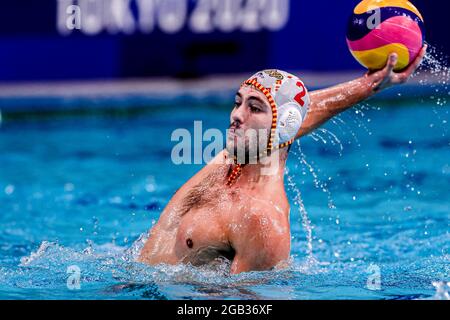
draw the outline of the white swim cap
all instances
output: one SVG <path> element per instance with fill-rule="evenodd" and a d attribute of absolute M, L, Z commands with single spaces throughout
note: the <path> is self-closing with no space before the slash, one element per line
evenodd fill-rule
<path fill-rule="evenodd" d="M 297 77 L 287 72 L 273 69 L 271 70 L 265 70 L 258 72 L 242 83 L 242 86 L 247 85 L 252 85 L 262 92 L 267 98 L 272 110 L 272 122 L 270 135 L 267 148 L 268 151 L 285 147 L 292 144 L 302 124 L 306 117 L 310 103 L 310 98 L 307 90 L 303 82 Z M 243 165 L 236 163 L 235 157 L 235 166 L 228 178 L 227 185 L 230 186 L 237 180 L 241 173 Z"/>
<path fill-rule="evenodd" d="M 271 133 L 268 144 L 268 149 L 271 150 L 277 148 L 281 148 L 291 144 L 294 140 L 306 116 L 310 104 L 310 100 L 308 92 L 303 82 L 296 76 L 284 71 L 271 69 L 273 70 L 265 70 L 258 72 L 245 81 L 242 85 L 253 85 L 267 97 L 272 109 L 272 122 Z"/>

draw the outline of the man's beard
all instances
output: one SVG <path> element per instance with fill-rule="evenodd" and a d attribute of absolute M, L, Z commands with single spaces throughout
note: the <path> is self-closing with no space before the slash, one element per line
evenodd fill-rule
<path fill-rule="evenodd" d="M 231 159 L 236 159 L 235 163 L 242 164 L 258 164 L 262 158 L 267 156 L 268 152 L 267 148 L 270 132 L 270 130 L 262 129 L 250 131 L 248 129 L 244 134 L 244 130 L 236 128 L 234 136 L 230 138 L 230 133 L 227 134 L 226 148 L 229 154 Z"/>

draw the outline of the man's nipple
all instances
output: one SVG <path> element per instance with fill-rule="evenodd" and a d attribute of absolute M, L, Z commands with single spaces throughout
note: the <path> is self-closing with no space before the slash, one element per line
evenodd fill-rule
<path fill-rule="evenodd" d="M 192 239 L 188 238 L 186 241 L 187 246 L 190 248 L 194 247 L 193 246 L 193 242 Z"/>

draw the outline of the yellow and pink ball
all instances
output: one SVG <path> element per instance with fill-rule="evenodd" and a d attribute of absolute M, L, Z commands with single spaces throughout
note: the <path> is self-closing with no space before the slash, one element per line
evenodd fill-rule
<path fill-rule="evenodd" d="M 396 71 L 404 69 L 417 57 L 424 43 L 424 26 L 423 19 L 420 13 L 414 5 L 406 0 L 364 0 L 355 7 L 353 14 L 350 19 L 347 31 L 347 43 L 352 54 L 359 63 L 371 70 L 375 70 L 383 68 L 387 61 L 389 54 L 395 52 L 398 56 L 398 61 L 394 69 Z"/>

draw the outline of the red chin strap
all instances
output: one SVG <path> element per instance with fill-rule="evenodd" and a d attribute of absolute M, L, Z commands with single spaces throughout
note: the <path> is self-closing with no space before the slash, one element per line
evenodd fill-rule
<path fill-rule="evenodd" d="M 267 154 L 271 151 L 276 149 L 280 149 L 289 145 L 293 143 L 294 138 L 275 147 L 273 147 L 273 142 L 276 131 L 278 117 L 277 108 L 276 104 L 269 90 L 263 86 L 255 78 L 250 80 L 245 81 L 241 86 L 248 85 L 254 86 L 256 88 L 264 94 L 269 102 L 272 112 L 272 119 L 271 130 L 267 148 Z M 234 167 L 229 176 L 228 177 L 226 185 L 228 186 L 232 186 L 240 176 L 242 172 L 243 166 L 246 164 L 241 164 L 237 163 L 237 158 L 238 157 L 234 156 Z"/>
<path fill-rule="evenodd" d="M 236 158 L 235 160 L 235 164 L 233 169 L 228 177 L 228 179 L 226 185 L 228 186 L 232 186 L 236 181 L 241 174 L 243 165 L 239 164 L 236 164 Z"/>

